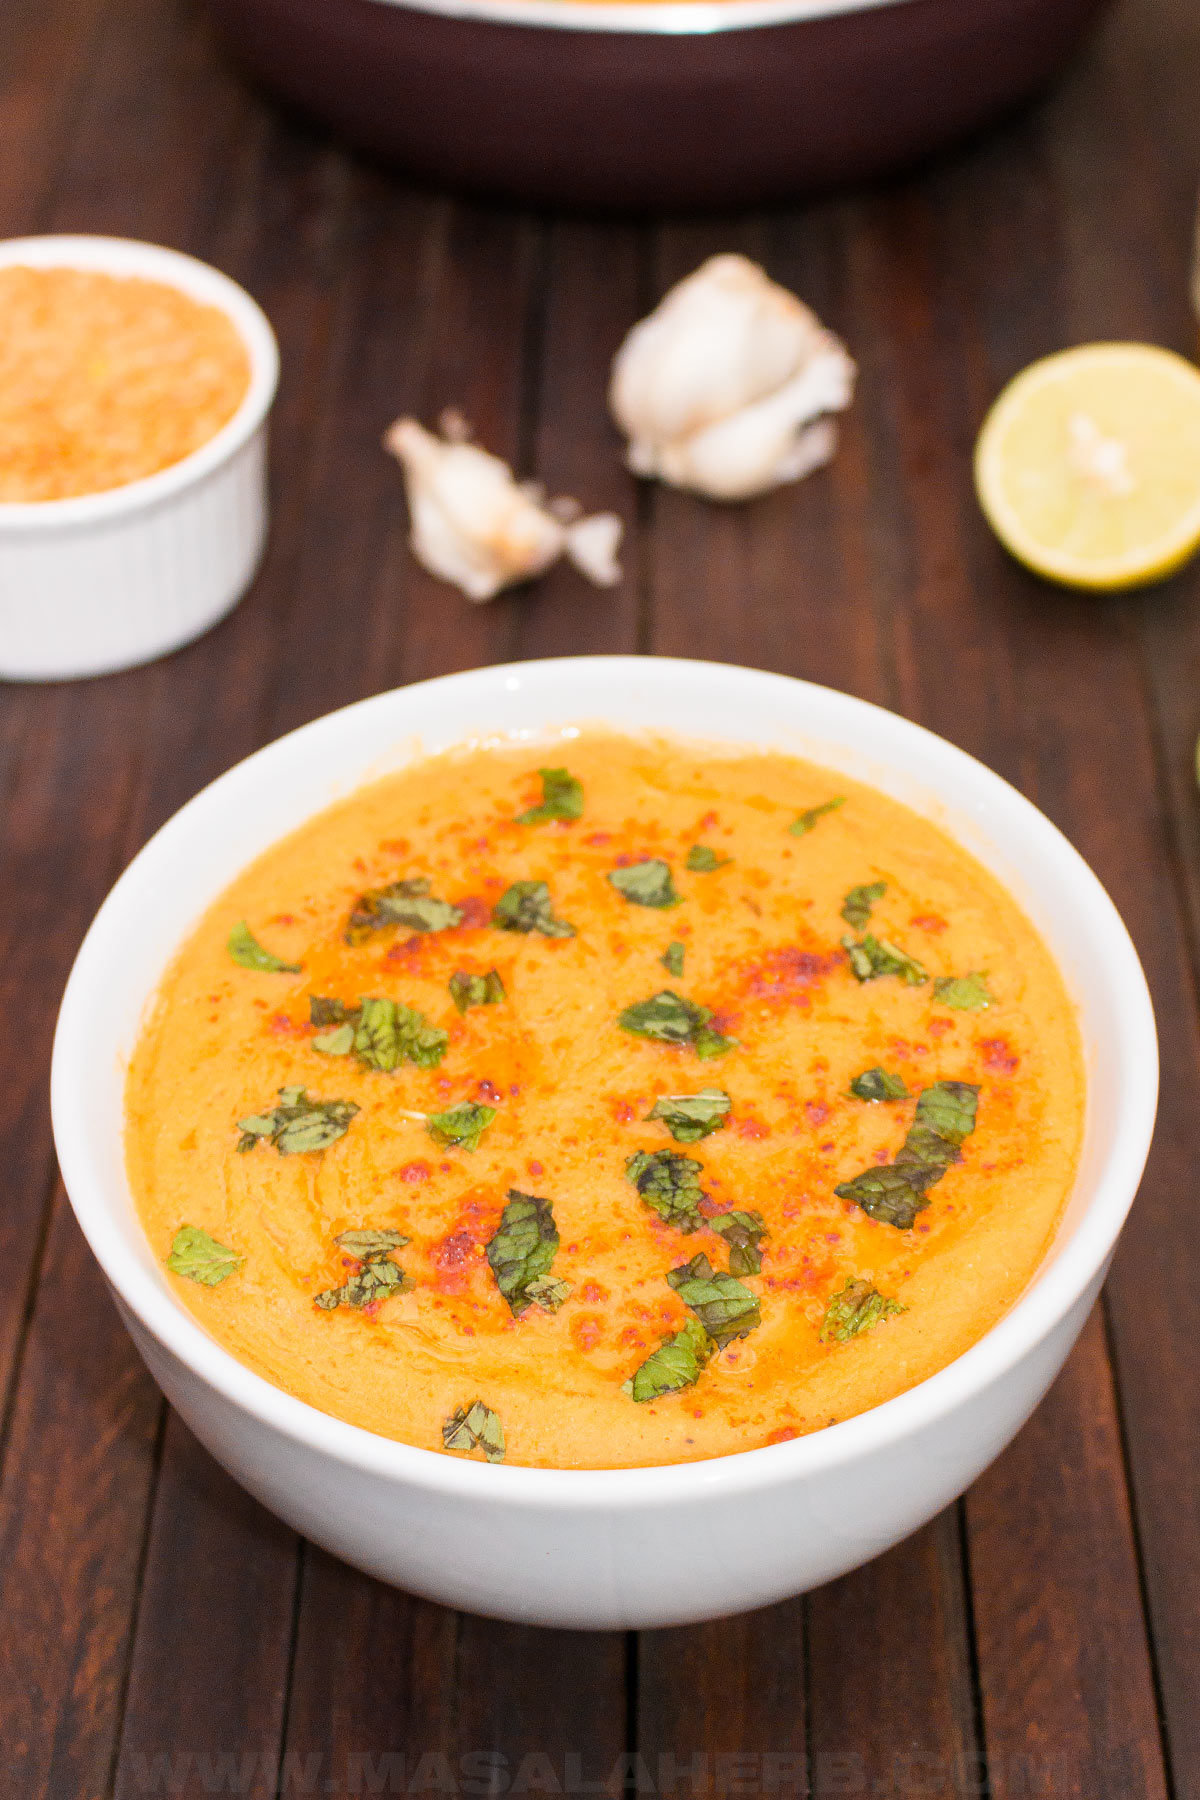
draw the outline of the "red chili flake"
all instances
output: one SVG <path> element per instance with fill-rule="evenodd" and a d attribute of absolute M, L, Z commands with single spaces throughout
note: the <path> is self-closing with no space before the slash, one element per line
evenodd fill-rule
<path fill-rule="evenodd" d="M 927 1028 L 931 1036 L 940 1037 L 953 1029 L 954 1021 L 947 1019 L 935 1019 L 928 1022 Z"/>
<path fill-rule="evenodd" d="M 440 1269 L 446 1271 L 460 1271 L 467 1265 L 475 1261 L 477 1254 L 477 1240 L 470 1231 L 458 1229 L 433 1245 L 430 1251 L 430 1259 Z"/>
<path fill-rule="evenodd" d="M 399 1180 L 409 1183 L 420 1183 L 429 1179 L 431 1175 L 431 1169 L 427 1162 L 417 1160 L 404 1165 L 397 1171 Z"/>
<path fill-rule="evenodd" d="M 747 994 L 785 1004 L 810 1005 L 809 991 L 845 960 L 843 951 L 823 954 L 796 946 L 782 946 L 769 950 L 760 962 L 747 966 L 742 972 L 742 984 Z"/>
<path fill-rule="evenodd" d="M 510 1097 L 517 1097 L 520 1091 L 520 1087 L 519 1083 L 510 1083 L 509 1090 Z"/>
<path fill-rule="evenodd" d="M 987 1067 L 1009 1073 L 1015 1071 L 1019 1065 L 1020 1059 L 1004 1038 L 989 1038 L 980 1041 L 980 1048 L 983 1053 L 984 1062 Z"/>
<path fill-rule="evenodd" d="M 575 1318 L 571 1326 L 571 1334 L 576 1347 L 583 1352 L 590 1352 L 603 1337 L 603 1326 L 601 1321 L 592 1317 L 583 1316 Z"/>
<path fill-rule="evenodd" d="M 595 1305 L 604 1302 L 608 1297 L 607 1290 L 594 1280 L 589 1280 L 582 1285 L 579 1291 L 579 1298 L 589 1304 Z"/>
<path fill-rule="evenodd" d="M 454 901 L 464 914 L 459 929 L 483 928 L 489 924 L 491 915 L 491 908 L 487 899 L 473 895 Z"/>
<path fill-rule="evenodd" d="M 534 1177 L 540 1177 L 544 1172 L 544 1168 L 540 1161 L 535 1159 L 528 1162 L 527 1167 L 527 1172 Z"/>
<path fill-rule="evenodd" d="M 822 1154 L 828 1155 L 833 1153 L 837 1146 L 831 1141 L 820 1144 L 819 1149 Z"/>
<path fill-rule="evenodd" d="M 881 1165 L 888 1162 L 890 1152 L 886 1149 L 879 1149 L 874 1154 L 874 1161 Z"/>
<path fill-rule="evenodd" d="M 796 1428 L 791 1426 L 782 1426 L 771 1432 L 765 1441 L 769 1445 L 776 1444 L 796 1439 L 800 1434 Z"/>
<path fill-rule="evenodd" d="M 910 923 L 912 927 L 936 935 L 945 931 L 948 924 L 947 920 L 938 915 L 928 914 L 920 914 L 912 917 Z"/>
<path fill-rule="evenodd" d="M 304 1034 L 308 1028 L 308 1022 L 303 1020 L 296 1020 L 284 1013 L 277 1013 L 269 1020 L 269 1028 L 273 1035 L 283 1035 L 298 1036 Z"/>
<path fill-rule="evenodd" d="M 404 856 L 409 852 L 410 844 L 407 839 L 397 838 L 380 841 L 380 848 L 383 852 L 397 856 Z"/>
<path fill-rule="evenodd" d="M 708 811 L 699 821 L 696 828 L 697 831 L 704 831 L 716 826 L 719 821 L 719 814 L 715 811 Z"/>
<path fill-rule="evenodd" d="M 624 868 L 629 867 L 641 860 L 646 860 L 644 857 L 640 857 L 632 852 L 620 852 L 615 859 L 615 866 L 619 868 Z"/>
<path fill-rule="evenodd" d="M 805 1113 L 810 1122 L 814 1125 L 818 1125 L 826 1121 L 830 1115 L 830 1108 L 826 1102 L 819 1100 L 805 1101 Z"/>
<path fill-rule="evenodd" d="M 619 1341 L 622 1347 L 635 1348 L 640 1348 L 645 1341 L 642 1333 L 636 1326 L 626 1326 L 622 1332 Z"/>
<path fill-rule="evenodd" d="M 480 1098 L 489 1102 L 501 1100 L 501 1092 L 488 1078 L 482 1078 L 478 1081 L 476 1092 Z"/>
<path fill-rule="evenodd" d="M 293 925 L 296 921 L 296 916 L 290 913 L 278 913 L 272 918 L 271 923 L 283 926 Z"/>
<path fill-rule="evenodd" d="M 627 1124 L 635 1120 L 635 1108 L 627 1101 L 621 1100 L 613 1103 L 612 1108 L 614 1119 L 621 1124 Z"/>
<path fill-rule="evenodd" d="M 760 1121 L 750 1118 L 739 1120 L 736 1129 L 739 1136 L 748 1139 L 763 1139 L 769 1135 L 770 1128 Z"/>
<path fill-rule="evenodd" d="M 607 844 L 611 842 L 612 834 L 607 832 L 599 831 L 590 834 L 583 840 L 588 845 L 598 847 Z"/>

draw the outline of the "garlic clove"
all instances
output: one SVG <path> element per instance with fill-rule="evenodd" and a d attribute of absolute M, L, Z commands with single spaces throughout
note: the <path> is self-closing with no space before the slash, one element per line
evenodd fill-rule
<path fill-rule="evenodd" d="M 652 475 L 721 499 L 745 498 L 808 471 L 819 446 L 833 446 L 834 433 L 806 436 L 807 428 L 824 414 L 845 409 L 852 396 L 856 367 L 841 343 L 798 298 L 771 280 L 759 266 L 740 256 L 726 255 L 711 258 L 667 294 L 654 313 L 633 328 L 615 357 L 610 390 L 611 411 L 629 439 L 627 465 L 637 474 Z"/>
<path fill-rule="evenodd" d="M 575 567 L 596 585 L 606 587 L 616 585 L 621 578 L 622 571 L 617 556 L 624 532 L 623 522 L 616 514 L 600 513 L 579 520 L 569 525 L 566 531 L 566 553 Z"/>
<path fill-rule="evenodd" d="M 410 513 L 410 543 L 415 557 L 432 573 L 456 585 L 473 601 L 487 601 L 503 588 L 536 577 L 570 548 L 570 536 L 589 520 L 568 528 L 542 500 L 544 491 L 536 484 L 518 484 L 507 464 L 465 439 L 457 422 L 453 438 L 439 438 L 410 418 L 401 418 L 388 429 L 383 444 L 402 464 Z M 594 561 L 607 572 L 613 565 L 612 554 Z M 585 562 L 571 557 L 588 574 Z"/>

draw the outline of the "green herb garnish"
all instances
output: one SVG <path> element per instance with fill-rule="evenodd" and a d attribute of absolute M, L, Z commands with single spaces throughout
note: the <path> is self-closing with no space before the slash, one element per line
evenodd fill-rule
<path fill-rule="evenodd" d="M 671 990 L 664 990 L 649 999 L 626 1007 L 618 1016 L 618 1025 L 631 1034 L 680 1045 L 689 1043 L 703 1061 L 721 1056 L 736 1045 L 737 1040 L 722 1035 L 711 1028 L 708 1023 L 712 1016 L 711 1010 L 684 998 Z"/>
<path fill-rule="evenodd" d="M 841 917 L 856 930 L 861 930 L 869 921 L 874 903 L 885 895 L 887 888 L 886 882 L 878 881 L 873 883 L 856 886 L 846 894 L 841 910 Z"/>
<path fill-rule="evenodd" d="M 665 1150 L 652 1153 L 636 1152 L 627 1159 L 625 1169 L 627 1179 L 634 1184 L 646 1205 L 666 1223 L 687 1234 L 697 1230 L 704 1222 L 698 1210 L 699 1203 L 704 1197 L 699 1180 L 704 1168 L 700 1162 L 674 1151 Z"/>
<path fill-rule="evenodd" d="M 802 836 L 812 831 L 820 819 L 845 804 L 845 796 L 839 796 L 803 811 L 788 829 L 791 835 Z"/>
<path fill-rule="evenodd" d="M 506 1446 L 504 1432 L 497 1414 L 477 1399 L 468 1407 L 458 1407 L 442 1426 L 443 1445 L 448 1450 L 469 1453 L 481 1448 L 488 1462 L 501 1462 L 505 1459 Z"/>
<path fill-rule="evenodd" d="M 429 1135 L 440 1145 L 457 1147 L 473 1152 L 478 1148 L 482 1134 L 495 1117 L 496 1109 L 479 1103 L 465 1102 L 441 1113 L 428 1115 L 426 1125 Z"/>
<path fill-rule="evenodd" d="M 937 977 L 934 981 L 934 1001 L 951 1008 L 968 1011 L 983 1010 L 995 1002 L 986 984 L 985 972 L 973 972 L 965 976 L 955 977 Z"/>
<path fill-rule="evenodd" d="M 979 1089 L 973 1084 L 951 1081 L 937 1083 L 921 1092 L 913 1122 L 894 1163 L 873 1167 L 834 1189 L 839 1196 L 853 1201 L 872 1218 L 900 1229 L 910 1229 L 917 1214 L 929 1204 L 925 1191 L 941 1179 L 948 1167 L 961 1160 L 961 1143 L 974 1130 Z"/>
<path fill-rule="evenodd" d="M 649 858 L 628 866 L 615 868 L 607 873 L 607 880 L 632 904 L 662 909 L 673 907 L 681 903 L 681 898 L 674 888 L 670 866 L 664 859 Z"/>
<path fill-rule="evenodd" d="M 868 933 L 859 942 L 847 934 L 840 942 L 847 953 L 852 971 L 861 984 L 888 975 L 899 975 L 907 985 L 920 985 L 928 980 L 928 973 L 919 962 L 889 940 L 878 938 Z"/>
<path fill-rule="evenodd" d="M 333 1241 L 361 1264 L 359 1270 L 342 1285 L 314 1295 L 314 1304 L 323 1310 L 332 1310 L 341 1305 L 362 1309 L 377 1300 L 414 1287 L 413 1281 L 392 1258 L 392 1252 L 405 1246 L 410 1240 L 398 1231 L 385 1228 L 343 1231 Z"/>
<path fill-rule="evenodd" d="M 684 973 L 685 953 L 685 946 L 683 942 L 678 940 L 673 940 L 660 958 L 660 962 L 671 975 L 676 978 L 682 978 Z"/>
<path fill-rule="evenodd" d="M 431 883 L 426 877 L 416 877 L 396 881 L 378 889 L 369 890 L 358 897 L 343 933 L 344 941 L 353 946 L 359 945 L 375 932 L 401 924 L 416 933 L 434 932 L 457 927 L 464 917 L 462 909 L 429 895 Z"/>
<path fill-rule="evenodd" d="M 723 1237 L 729 1248 L 729 1271 L 734 1275 L 757 1274 L 761 1272 L 761 1256 L 759 1246 L 762 1239 L 769 1235 L 761 1213 L 732 1210 L 711 1217 L 705 1221 L 709 1228 Z"/>
<path fill-rule="evenodd" d="M 543 881 L 521 880 L 512 884 L 495 904 L 492 915 L 493 923 L 503 929 L 524 933 L 537 932 L 549 938 L 568 938 L 576 935 L 575 927 L 553 915 L 548 885 Z"/>
<path fill-rule="evenodd" d="M 842 1289 L 830 1298 L 819 1333 L 820 1342 L 834 1341 L 843 1343 L 866 1331 L 885 1318 L 906 1312 L 907 1308 L 897 1300 L 882 1295 L 864 1279 L 848 1278 Z"/>
<path fill-rule="evenodd" d="M 706 1088 L 694 1094 L 660 1097 L 645 1118 L 646 1122 L 660 1120 L 665 1123 L 672 1137 L 678 1142 L 695 1142 L 724 1127 L 732 1103 L 729 1095 L 721 1090 Z"/>
<path fill-rule="evenodd" d="M 353 1117 L 361 1110 L 356 1103 L 342 1100 L 311 1100 L 303 1086 L 290 1086 L 279 1089 L 280 1103 L 268 1113 L 245 1117 L 237 1121 L 241 1135 L 237 1147 L 239 1152 L 249 1152 L 261 1141 L 271 1142 L 281 1155 L 321 1151 L 346 1134 Z"/>
<path fill-rule="evenodd" d="M 731 1274 L 714 1270 L 707 1256 L 701 1251 L 687 1263 L 669 1271 L 665 1279 L 699 1320 L 719 1351 L 735 1339 L 746 1336 L 762 1322 L 759 1298 Z"/>
<path fill-rule="evenodd" d="M 701 844 L 693 844 L 688 852 L 685 865 L 690 872 L 711 872 L 730 863 L 732 858 L 720 855 L 709 846 Z"/>
<path fill-rule="evenodd" d="M 680 1331 L 660 1345 L 622 1386 L 622 1391 L 640 1404 L 686 1388 L 695 1383 L 715 1348 L 697 1319 L 689 1319 Z"/>
<path fill-rule="evenodd" d="M 552 1309 L 571 1291 L 565 1282 L 545 1281 L 560 1243 L 551 1201 L 509 1189 L 499 1227 L 486 1246 L 487 1257 L 500 1291 L 515 1317 L 540 1297 L 534 1289 L 565 1289 L 557 1300 L 550 1298 Z"/>
<path fill-rule="evenodd" d="M 574 821 L 582 815 L 584 804 L 582 784 L 564 768 L 541 768 L 538 772 L 542 783 L 543 797 L 541 804 L 517 815 L 515 823 L 529 825 L 558 820 Z"/>
<path fill-rule="evenodd" d="M 390 999 L 363 997 L 354 1009 L 337 1000 L 319 996 L 310 996 L 310 1022 L 331 1027 L 313 1039 L 313 1048 L 325 1056 L 342 1056 L 353 1052 L 363 1066 L 390 1074 L 403 1060 L 422 1068 L 436 1068 L 446 1053 L 450 1037 L 444 1029 L 432 1025 L 421 1012 Z"/>
<path fill-rule="evenodd" d="M 210 1287 L 218 1285 L 243 1265 L 244 1257 L 226 1247 L 201 1228 L 184 1224 L 176 1231 L 165 1265 L 174 1273 Z"/>
<path fill-rule="evenodd" d="M 850 1084 L 850 1091 L 853 1096 L 865 1102 L 880 1102 L 901 1100 L 909 1097 L 908 1089 L 901 1076 L 890 1073 L 880 1066 L 875 1066 L 854 1078 Z"/>
<path fill-rule="evenodd" d="M 233 961 L 242 967 L 267 972 L 299 973 L 303 965 L 285 961 L 267 950 L 261 945 L 250 930 L 244 919 L 232 928 L 227 941 L 227 951 Z"/>
<path fill-rule="evenodd" d="M 449 979 L 449 991 L 459 1013 L 464 1014 L 470 1007 L 500 1003 L 507 998 L 501 977 L 494 967 L 485 975 L 472 974 L 465 971 L 456 971 Z"/>

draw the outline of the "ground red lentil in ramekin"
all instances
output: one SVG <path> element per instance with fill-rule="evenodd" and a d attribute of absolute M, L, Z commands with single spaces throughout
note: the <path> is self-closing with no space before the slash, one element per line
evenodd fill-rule
<path fill-rule="evenodd" d="M 213 437 L 235 413 L 250 385 L 250 363 L 246 347 L 227 314 L 164 283 L 73 268 L 35 268 L 15 265 L 0 268 L 0 502 L 41 502 L 106 491 L 148 476 L 185 458 Z"/>

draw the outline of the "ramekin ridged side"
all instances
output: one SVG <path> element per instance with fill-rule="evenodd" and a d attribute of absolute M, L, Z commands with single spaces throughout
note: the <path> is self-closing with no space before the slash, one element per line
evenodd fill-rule
<path fill-rule="evenodd" d="M 0 266 L 69 267 L 160 281 L 227 313 L 246 348 L 251 370 L 248 389 L 232 419 L 190 456 L 148 477 L 101 493 L 35 503 L 0 502 L 0 677 L 19 680 L 71 679 L 101 674 L 143 663 L 192 641 L 232 610 L 249 586 L 262 558 L 268 526 L 266 479 L 267 417 L 278 382 L 278 351 L 270 324 L 250 295 L 216 269 L 180 252 L 131 240 L 84 236 L 49 236 L 0 242 Z"/>

